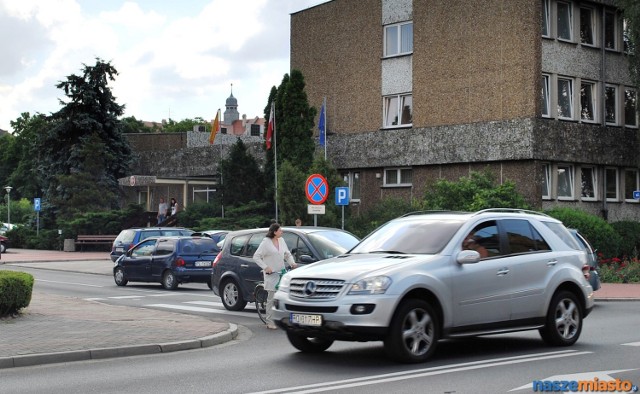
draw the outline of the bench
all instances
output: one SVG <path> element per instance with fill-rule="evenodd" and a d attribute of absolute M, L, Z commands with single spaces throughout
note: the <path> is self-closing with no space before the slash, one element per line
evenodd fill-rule
<path fill-rule="evenodd" d="M 81 250 L 83 245 L 106 245 L 111 246 L 114 241 L 117 237 L 117 235 L 78 235 L 75 244 L 80 246 Z"/>

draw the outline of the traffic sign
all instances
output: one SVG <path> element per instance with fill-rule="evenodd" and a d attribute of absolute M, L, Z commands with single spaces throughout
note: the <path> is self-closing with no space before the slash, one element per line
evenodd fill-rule
<path fill-rule="evenodd" d="M 336 187 L 335 200 L 336 205 L 341 206 L 349 205 L 349 187 Z"/>
<path fill-rule="evenodd" d="M 329 188 L 327 180 L 320 174 L 312 174 L 307 180 L 305 186 L 305 193 L 309 202 L 312 204 L 317 205 L 323 204 L 326 200 L 329 192 Z"/>
<path fill-rule="evenodd" d="M 636 199 L 640 199 L 640 190 L 638 191 L 633 191 L 633 198 Z"/>
<path fill-rule="evenodd" d="M 41 198 L 34 198 L 34 211 L 39 212 L 41 209 Z"/>
<path fill-rule="evenodd" d="M 306 213 L 315 215 L 319 214 L 324 215 L 326 210 L 325 207 L 325 205 L 317 205 L 309 204 L 308 207 L 308 212 Z"/>

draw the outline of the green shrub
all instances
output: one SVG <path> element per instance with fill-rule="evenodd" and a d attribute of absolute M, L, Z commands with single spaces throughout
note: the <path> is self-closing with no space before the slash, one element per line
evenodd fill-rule
<path fill-rule="evenodd" d="M 592 245 L 599 253 L 605 257 L 614 257 L 619 256 L 621 240 L 621 238 L 611 225 L 601 218 L 597 216 L 578 209 L 570 208 L 554 208 L 545 212 L 553 217 L 562 221 L 566 227 L 576 229 L 587 238 Z"/>
<path fill-rule="evenodd" d="M 635 258 L 639 257 L 640 247 L 640 222 L 630 221 L 619 221 L 611 224 L 615 231 L 620 235 L 621 239 L 620 256 L 627 256 L 631 258 Z"/>
<path fill-rule="evenodd" d="M 11 315 L 17 313 L 20 309 L 28 306 L 31 300 L 33 286 L 34 280 L 33 276 L 27 273 L 3 270 L 0 273 L 0 316 Z"/>
<path fill-rule="evenodd" d="M 347 223 L 345 229 L 351 232 L 355 235 L 361 238 L 365 236 L 383 224 L 390 220 L 403 215 L 409 212 L 420 209 L 414 205 L 402 199 L 388 198 L 380 201 L 364 213 L 358 216 L 352 215 Z"/>

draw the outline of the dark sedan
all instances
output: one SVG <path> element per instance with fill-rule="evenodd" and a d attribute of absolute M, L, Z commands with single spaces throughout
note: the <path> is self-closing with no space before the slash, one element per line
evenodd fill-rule
<path fill-rule="evenodd" d="M 230 232 L 225 238 L 222 249 L 215 261 L 212 272 L 212 288 L 215 294 L 220 296 L 223 304 L 226 309 L 235 311 L 244 309 L 247 303 L 254 301 L 253 292 L 256 283 L 263 280 L 261 269 L 253 260 L 253 255 L 269 230 L 262 228 Z M 340 255 L 351 249 L 359 240 L 356 236 L 346 231 L 334 228 L 304 227 L 283 227 L 283 237 L 297 264 L 302 265 L 311 263 Z"/>
<path fill-rule="evenodd" d="M 181 283 L 193 282 L 206 283 L 211 289 L 211 271 L 212 263 L 219 251 L 214 240 L 208 237 L 200 237 L 182 236 L 180 237 L 156 237 L 146 239 L 137 244 L 116 260 L 113 270 L 115 283 L 119 286 L 124 286 L 129 282 L 160 282 L 165 289 L 173 290 Z"/>

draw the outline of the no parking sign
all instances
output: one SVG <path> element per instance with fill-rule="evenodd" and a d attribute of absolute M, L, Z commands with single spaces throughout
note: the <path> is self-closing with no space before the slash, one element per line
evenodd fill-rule
<path fill-rule="evenodd" d="M 307 180 L 305 186 L 305 193 L 309 202 L 312 204 L 317 205 L 323 204 L 326 200 L 329 192 L 329 188 L 327 180 L 320 174 L 312 174 Z"/>

